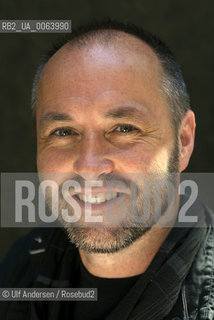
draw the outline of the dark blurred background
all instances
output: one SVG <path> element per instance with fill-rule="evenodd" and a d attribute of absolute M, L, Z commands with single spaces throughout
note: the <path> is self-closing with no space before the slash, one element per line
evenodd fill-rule
<path fill-rule="evenodd" d="M 25 1 L 15 1 L 1 0 L 0 9 L 1 19 L 71 19 L 74 27 L 91 20 L 111 17 L 122 21 L 135 23 L 155 33 L 168 44 L 180 62 L 191 99 L 192 108 L 196 115 L 197 125 L 195 149 L 187 171 L 194 172 L 213 172 L 214 152 L 214 132 L 213 81 L 214 60 L 213 56 L 214 44 L 214 1 L 176 0 L 134 0 L 130 1 L 118 0 L 103 1 L 99 0 L 69 0 L 57 1 L 39 0 L 31 2 Z M 0 34 L 1 58 L 1 73 L 0 77 L 1 99 L 1 128 L 2 132 L 1 147 L 1 172 L 35 172 L 36 168 L 35 159 L 36 150 L 34 125 L 31 115 L 30 105 L 31 87 L 33 76 L 41 56 L 49 47 L 51 43 L 59 38 L 59 34 Z M 0 228 L 0 262 L 17 237 L 27 232 L 27 229 L 10 229 Z"/>

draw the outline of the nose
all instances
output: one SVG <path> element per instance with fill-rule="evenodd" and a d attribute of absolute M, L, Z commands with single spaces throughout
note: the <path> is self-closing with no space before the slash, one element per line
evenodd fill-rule
<path fill-rule="evenodd" d="M 103 174 L 112 173 L 114 169 L 114 164 L 113 160 L 108 157 L 109 144 L 104 137 L 97 137 L 93 132 L 90 136 L 83 138 L 79 145 L 77 152 L 73 165 L 73 169 L 74 173 L 81 175 L 85 180 L 97 180 L 100 175 Z"/>

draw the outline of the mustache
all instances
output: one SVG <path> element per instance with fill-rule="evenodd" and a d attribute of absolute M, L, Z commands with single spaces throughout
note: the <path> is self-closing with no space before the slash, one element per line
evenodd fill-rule
<path fill-rule="evenodd" d="M 85 187 L 86 182 L 91 181 L 100 181 L 104 184 L 101 186 L 111 188 L 121 188 L 122 185 L 122 189 L 130 190 L 131 187 L 135 189 L 135 190 L 138 189 L 137 186 L 137 184 L 132 180 L 119 175 L 120 174 L 111 173 L 107 173 L 109 174 L 100 174 L 98 178 L 96 180 L 90 179 L 92 180 L 87 180 L 82 177 L 81 175 L 75 174 L 71 176 L 62 183 L 60 184 L 59 189 L 62 190 L 62 187 L 65 181 L 69 180 L 73 180 L 79 184 L 81 188 Z"/>

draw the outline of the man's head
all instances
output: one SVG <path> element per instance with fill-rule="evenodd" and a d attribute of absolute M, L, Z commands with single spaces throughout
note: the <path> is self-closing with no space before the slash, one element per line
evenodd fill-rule
<path fill-rule="evenodd" d="M 193 113 L 189 110 L 188 97 L 179 67 L 170 52 L 158 39 L 143 31 L 136 31 L 145 37 L 143 42 L 134 31 L 134 27 L 130 27 L 131 32 L 120 24 L 111 27 L 97 26 L 87 32 L 83 31 L 73 35 L 72 39 L 57 50 L 40 69 L 33 91 L 34 95 L 33 99 L 37 123 L 37 138 L 38 146 L 37 163 L 39 172 L 51 172 L 60 174 L 57 183 L 61 185 L 65 176 L 69 178 L 75 177 L 80 180 L 100 180 L 104 181 L 114 176 L 119 180 L 132 181 L 138 186 L 138 196 L 136 200 L 136 205 L 139 214 L 143 214 L 141 210 L 142 192 L 141 193 L 142 174 L 166 174 L 166 179 L 169 172 L 181 172 L 186 168 L 193 149 L 195 122 Z M 71 239 L 79 246 L 88 250 L 102 252 L 109 251 L 113 252 L 129 245 L 144 234 L 148 228 L 122 228 L 120 224 L 113 228 L 85 228 L 83 223 L 79 229 L 67 227 Z M 96 203 L 94 212 L 104 211 L 106 207 Z M 128 191 L 123 197 L 126 202 L 131 197 Z M 152 211 L 149 222 L 155 224 Z M 161 208 L 165 208 L 165 195 Z M 99 190 L 94 189 L 94 198 Z M 99 197 L 105 197 L 104 190 Z M 106 206 L 113 201 L 117 200 L 106 201 Z M 164 193 L 164 186 L 160 193 Z"/>

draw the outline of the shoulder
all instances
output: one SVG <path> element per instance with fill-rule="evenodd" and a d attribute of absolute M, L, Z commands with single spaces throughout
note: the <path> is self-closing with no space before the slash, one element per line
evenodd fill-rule
<path fill-rule="evenodd" d="M 30 232 L 26 235 L 18 239 L 12 247 L 4 260 L 0 266 L 0 287 L 26 287 L 30 284 L 33 279 L 35 274 L 38 270 L 38 269 L 54 230 L 49 228 L 35 228 Z"/>
<path fill-rule="evenodd" d="M 191 315 L 196 314 L 203 318 L 206 313 L 206 319 L 213 319 L 214 302 L 213 298 L 214 292 L 214 214 L 212 210 L 205 205 L 204 206 L 207 223 L 206 233 L 199 250 L 196 256 L 190 271 L 186 279 L 184 284 L 185 294 L 186 295 L 185 300 L 187 300 L 189 307 L 189 312 Z"/>

